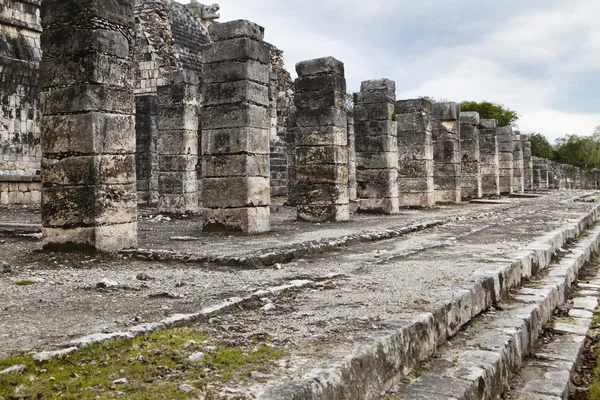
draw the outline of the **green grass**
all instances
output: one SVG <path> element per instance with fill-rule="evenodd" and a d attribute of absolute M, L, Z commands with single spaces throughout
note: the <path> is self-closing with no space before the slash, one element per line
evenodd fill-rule
<path fill-rule="evenodd" d="M 206 395 L 207 400 L 214 398 L 207 385 L 213 386 L 234 380 L 244 382 L 248 380 L 251 371 L 268 372 L 271 362 L 284 356 L 283 352 L 273 348 L 263 341 L 246 349 L 217 345 L 213 351 L 203 351 L 207 344 L 212 345 L 211 340 L 201 331 L 188 328 L 183 328 L 158 332 L 130 340 L 119 339 L 86 347 L 62 358 L 42 363 L 35 362 L 29 355 L 16 355 L 0 361 L 0 370 L 23 363 L 27 368 L 26 372 L 0 375 L 0 396 L 9 399 L 17 398 L 36 399 L 54 398 L 71 399 L 108 399 L 117 397 L 131 399 L 183 399 L 194 398 L 199 394 Z M 204 361 L 194 365 L 187 358 L 196 351 L 202 351 L 206 354 Z M 184 383 L 195 387 L 197 393 L 187 394 L 179 390 L 179 386 Z M 114 385 L 113 380 L 126 378 L 128 383 Z M 191 340 L 199 343 L 186 349 L 185 345 Z"/>
<path fill-rule="evenodd" d="M 38 282 L 31 280 L 19 280 L 21 281 L 16 281 L 11 283 L 12 285 L 19 286 L 28 286 L 37 284 Z"/>

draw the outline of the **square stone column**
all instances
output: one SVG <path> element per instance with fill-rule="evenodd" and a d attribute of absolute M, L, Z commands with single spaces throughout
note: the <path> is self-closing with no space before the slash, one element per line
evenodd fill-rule
<path fill-rule="evenodd" d="M 348 181 L 349 199 L 351 201 L 357 201 L 357 188 L 356 165 L 355 135 L 354 118 L 350 114 L 347 118 L 347 138 L 348 160 L 349 182 Z"/>
<path fill-rule="evenodd" d="M 478 112 L 460 112 L 460 135 L 461 163 L 461 196 L 463 200 L 468 200 L 482 197 L 482 182 L 480 166 L 480 156 L 479 129 L 480 117 Z"/>
<path fill-rule="evenodd" d="M 198 161 L 198 117 L 199 95 L 198 76 L 195 72 L 182 70 L 169 74 L 165 79 L 166 84 L 158 87 L 157 92 L 159 112 L 159 132 L 157 149 L 159 169 L 159 194 L 158 211 L 162 213 L 184 214 L 198 211 L 198 181 L 196 171 Z"/>
<path fill-rule="evenodd" d="M 524 177 L 524 158 L 523 145 L 520 132 L 515 130 L 513 138 L 513 192 L 523 194 L 525 190 Z"/>
<path fill-rule="evenodd" d="M 204 48 L 203 94 L 204 106 L 201 114 L 202 128 L 202 162 L 203 182 L 202 197 L 204 206 L 203 231 L 238 231 L 248 233 L 266 232 L 270 230 L 269 136 L 270 132 L 269 97 L 269 47 L 264 42 L 264 28 L 248 21 L 239 20 L 220 24 L 211 24 L 209 31 L 214 42 Z"/>
<path fill-rule="evenodd" d="M 395 119 L 396 86 L 394 81 L 386 79 L 362 81 L 360 93 L 355 93 L 355 108 L 356 164 L 358 211 L 370 213 L 395 214 L 399 212 L 397 172 L 398 165 L 397 126 Z"/>
<path fill-rule="evenodd" d="M 297 215 L 299 220 L 315 222 L 334 221 L 349 221 L 347 122 L 347 115 L 345 107 L 346 97 L 346 86 L 343 63 L 331 57 L 300 62 L 296 66 L 298 77 L 295 82 L 295 104 L 297 108 L 296 117 L 296 145 Z"/>
<path fill-rule="evenodd" d="M 499 169 L 499 158 L 497 132 L 497 119 L 485 119 L 480 121 L 479 127 L 480 137 L 479 135 L 480 154 L 480 168 L 482 179 L 482 196 L 491 197 L 500 196 Z"/>
<path fill-rule="evenodd" d="M 513 178 L 514 168 L 514 158 L 513 153 L 514 149 L 513 142 L 514 134 L 511 126 L 506 126 L 497 128 L 498 143 L 499 149 L 499 163 L 500 185 L 500 191 L 502 195 L 507 195 L 512 193 L 514 188 Z"/>
<path fill-rule="evenodd" d="M 295 121 L 295 117 L 297 111 L 295 106 L 291 106 L 289 116 L 287 123 L 286 141 L 287 157 L 287 198 L 286 205 L 295 207 L 297 205 L 296 200 L 297 196 L 296 195 L 296 144 L 295 144 L 297 128 Z"/>
<path fill-rule="evenodd" d="M 133 33 L 133 0 L 43 0 L 41 9 L 43 32 L 41 39 L 43 58 L 41 65 L 42 131 L 42 202 L 43 248 L 51 250 L 79 250 L 116 252 L 122 249 L 137 246 L 137 212 L 134 110 L 131 37 Z"/>
<path fill-rule="evenodd" d="M 548 165 L 545 159 L 539 158 L 534 157 L 533 164 L 534 162 L 534 184 L 537 183 L 537 188 L 540 190 L 548 190 L 549 186 L 548 185 Z M 536 170 L 539 171 L 539 181 L 536 182 L 537 178 L 537 174 Z"/>
<path fill-rule="evenodd" d="M 432 103 L 424 99 L 414 99 L 410 100 L 397 100 L 395 109 L 397 122 L 398 164 L 398 176 L 399 206 L 404 207 L 431 207 L 435 206 L 434 187 L 434 172 L 432 126 L 432 117 L 433 107 Z"/>
<path fill-rule="evenodd" d="M 530 136 L 522 133 L 521 138 L 523 149 L 523 163 L 524 185 L 524 190 L 526 191 L 533 190 L 533 171 L 532 152 Z"/>
<path fill-rule="evenodd" d="M 459 120 L 460 108 L 460 104 L 453 102 L 444 102 L 433 104 L 433 127 L 432 131 L 433 145 L 435 198 L 436 203 L 461 203 L 461 163 L 460 140 L 460 124 Z"/>
<path fill-rule="evenodd" d="M 157 151 L 158 129 L 158 103 L 156 95 L 135 96 L 136 114 L 135 112 L 136 148 L 136 162 L 137 184 L 138 204 L 154 207 L 158 206 L 158 160 Z"/>

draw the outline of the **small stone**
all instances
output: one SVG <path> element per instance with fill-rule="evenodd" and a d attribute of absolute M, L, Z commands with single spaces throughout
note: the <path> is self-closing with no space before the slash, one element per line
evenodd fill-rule
<path fill-rule="evenodd" d="M 189 340 L 185 345 L 184 347 L 187 349 L 188 348 L 194 346 L 199 344 L 197 342 L 193 340 Z"/>
<path fill-rule="evenodd" d="M 114 384 L 127 384 L 128 382 L 129 381 L 125 378 L 121 378 L 121 379 L 114 380 L 113 383 Z"/>
<path fill-rule="evenodd" d="M 195 353 L 190 356 L 189 357 L 189 361 L 193 363 L 199 363 L 203 361 L 205 357 L 205 354 L 202 352 L 198 352 L 196 353 Z"/>
<path fill-rule="evenodd" d="M 136 279 L 142 281 L 148 281 L 156 279 L 152 277 L 145 273 L 140 273 L 136 275 Z"/>
<path fill-rule="evenodd" d="M 12 373 L 19 373 L 24 372 L 27 368 L 27 366 L 22 364 L 19 364 L 8 368 L 1 371 L 0 370 L 0 375 Z"/>
<path fill-rule="evenodd" d="M 252 379 L 259 381 L 263 381 L 268 379 L 272 377 L 272 375 L 261 373 L 257 371 L 252 371 L 250 374 Z"/>
<path fill-rule="evenodd" d="M 274 304 L 270 303 L 262 307 L 261 310 L 265 312 L 270 312 L 275 310 L 276 308 L 276 306 Z"/>
<path fill-rule="evenodd" d="M 2 273 L 12 273 L 12 266 L 6 262 L 2 261 L 0 264 L 1 264 L 2 268 L 1 267 Z"/>
<path fill-rule="evenodd" d="M 104 278 L 101 282 L 97 283 L 96 287 L 100 289 L 104 289 L 115 288 L 119 286 L 119 284 L 115 281 L 110 280 L 106 278 Z"/>
<path fill-rule="evenodd" d="M 188 384 L 183 384 L 179 386 L 179 390 L 187 394 L 188 394 L 192 393 L 195 389 L 194 387 Z"/>
<path fill-rule="evenodd" d="M 275 269 L 280 270 L 282 269 L 282 264 L 278 263 L 277 262 L 274 266 Z"/>

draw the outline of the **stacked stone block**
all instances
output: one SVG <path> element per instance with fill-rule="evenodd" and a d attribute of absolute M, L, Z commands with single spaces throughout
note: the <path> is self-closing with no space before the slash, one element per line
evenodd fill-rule
<path fill-rule="evenodd" d="M 433 145 L 435 200 L 439 203 L 461 203 L 461 163 L 460 140 L 460 124 L 459 120 L 460 110 L 460 105 L 453 102 L 445 102 L 433 104 L 433 127 L 432 131 Z"/>
<path fill-rule="evenodd" d="M 498 145 L 499 155 L 500 194 L 507 195 L 513 192 L 514 186 L 513 178 L 514 168 L 514 155 L 513 157 L 514 148 L 513 144 L 514 136 L 513 131 L 511 126 L 506 126 L 497 128 Z"/>
<path fill-rule="evenodd" d="M 435 205 L 434 188 L 434 172 L 432 126 L 432 117 L 433 107 L 432 103 L 425 99 L 397 100 L 395 109 L 397 124 L 398 164 L 398 188 L 399 206 L 404 207 L 431 207 Z"/>
<path fill-rule="evenodd" d="M 521 194 L 525 192 L 524 164 L 524 160 L 523 145 L 521 135 L 519 131 L 515 131 L 513 137 L 513 188 L 512 192 Z"/>
<path fill-rule="evenodd" d="M 287 198 L 286 205 L 295 207 L 297 205 L 296 200 L 296 149 L 295 145 L 297 128 L 295 121 L 296 111 L 296 107 L 292 106 L 290 109 L 290 113 L 287 122 L 286 142 L 287 156 Z"/>
<path fill-rule="evenodd" d="M 137 200 L 136 193 L 134 109 L 131 52 L 131 40 L 133 25 L 133 0 L 44 0 L 42 7 L 43 34 L 41 39 L 43 54 L 41 82 L 43 115 L 42 120 L 42 205 L 43 245 L 45 249 L 118 251 L 123 248 L 137 246 Z"/>
<path fill-rule="evenodd" d="M 356 165 L 355 136 L 354 118 L 348 115 L 347 119 L 348 123 L 347 124 L 348 161 L 349 179 L 348 185 L 349 197 L 351 201 L 357 201 L 357 188 Z"/>
<path fill-rule="evenodd" d="M 157 90 L 159 117 L 159 130 L 157 151 L 158 155 L 158 189 L 159 195 L 158 210 L 162 213 L 184 214 L 197 211 L 198 207 L 198 180 L 196 174 L 196 166 L 198 162 L 198 75 L 193 72 L 183 70 L 169 74 L 166 78 L 168 85 L 159 86 Z"/>
<path fill-rule="evenodd" d="M 547 160 L 535 157 L 533 158 L 534 168 L 534 186 L 539 190 L 548 190 L 549 186 L 548 185 L 548 167 Z M 539 178 L 537 177 L 538 173 L 535 171 L 539 171 Z"/>
<path fill-rule="evenodd" d="M 136 114 L 136 120 L 135 124 L 136 134 L 136 160 L 137 182 L 138 204 L 142 204 L 148 206 L 158 206 L 158 156 L 157 152 L 158 128 L 158 102 L 157 96 L 151 95 L 135 96 Z"/>
<path fill-rule="evenodd" d="M 347 116 L 345 107 L 346 87 L 343 63 L 331 57 L 299 62 L 295 67 L 298 74 L 295 84 L 296 126 L 296 194 L 298 219 L 315 222 L 349 220 L 347 127 Z M 357 165 L 359 160 L 357 155 Z"/>
<path fill-rule="evenodd" d="M 214 42 L 206 46 L 204 53 L 203 91 L 204 107 L 201 114 L 202 128 L 202 160 L 203 186 L 202 191 L 203 205 L 206 209 L 203 220 L 204 231 L 223 230 L 240 231 L 250 233 L 270 231 L 269 136 L 270 123 L 269 112 L 269 48 L 264 42 L 264 28 L 248 21 L 240 20 L 210 26 L 210 33 Z"/>
<path fill-rule="evenodd" d="M 489 197 L 500 196 L 499 166 L 499 159 L 497 131 L 497 120 L 493 119 L 482 119 L 479 124 L 480 168 L 482 179 L 482 195 Z"/>
<path fill-rule="evenodd" d="M 480 117 L 477 112 L 460 112 L 460 135 L 461 163 L 461 196 L 463 200 L 467 200 L 482 197 L 482 179 L 480 167 L 480 156 L 479 129 Z"/>
<path fill-rule="evenodd" d="M 521 138 L 523 150 L 523 164 L 524 186 L 525 191 L 533 190 L 533 173 L 532 150 L 530 136 L 522 133 Z"/>
<path fill-rule="evenodd" d="M 358 211 L 371 213 L 394 214 L 399 212 L 397 172 L 398 165 L 397 126 L 395 119 L 396 84 L 387 78 L 362 82 L 360 93 L 355 94 L 355 123 L 356 171 Z"/>

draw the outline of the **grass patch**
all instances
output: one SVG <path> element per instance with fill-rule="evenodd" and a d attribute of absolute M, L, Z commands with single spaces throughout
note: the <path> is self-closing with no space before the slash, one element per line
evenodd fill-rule
<path fill-rule="evenodd" d="M 29 355 L 16 355 L 0 361 L 0 370 L 20 364 L 27 366 L 26 372 L 0 375 L 0 396 L 7 399 L 20 398 L 38 399 L 47 398 L 78 399 L 105 399 L 117 397 L 131 399 L 189 399 L 203 393 L 207 399 L 213 399 L 215 387 L 233 381 L 244 382 L 248 380 L 251 371 L 268 372 L 274 360 L 284 357 L 283 351 L 272 348 L 266 341 L 250 344 L 246 349 L 215 344 L 201 331 L 189 327 L 158 332 L 129 340 L 118 339 L 86 347 L 62 358 L 42 363 L 35 362 Z M 205 352 L 204 361 L 195 364 L 188 360 L 190 355 L 199 351 Z M 183 383 L 195 387 L 195 392 L 188 394 L 178 389 Z M 185 348 L 190 341 L 198 342 Z M 124 379 L 125 383 L 113 383 Z"/>
<path fill-rule="evenodd" d="M 38 282 L 31 280 L 19 280 L 21 281 L 16 281 L 11 283 L 12 285 L 19 286 L 29 286 L 37 284 Z"/>

